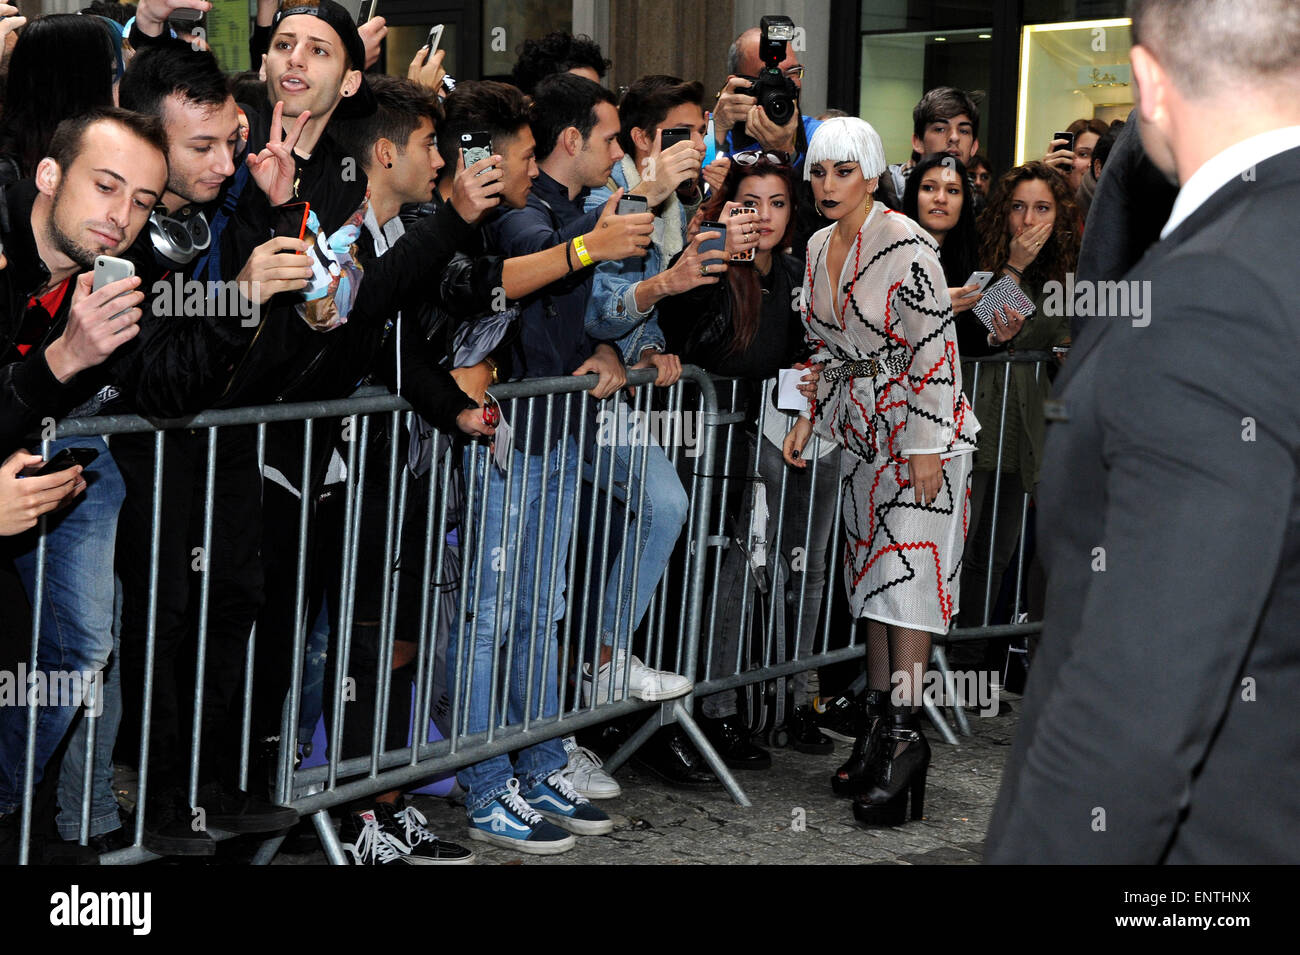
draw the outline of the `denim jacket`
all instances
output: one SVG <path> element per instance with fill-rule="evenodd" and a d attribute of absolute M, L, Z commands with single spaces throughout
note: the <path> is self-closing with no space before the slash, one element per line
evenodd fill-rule
<path fill-rule="evenodd" d="M 629 365 L 638 362 L 643 349 L 653 347 L 662 352 L 665 348 L 665 339 L 658 322 L 655 306 L 643 312 L 636 309 L 635 288 L 638 282 L 658 274 L 665 266 L 663 234 L 667 223 L 662 215 L 656 215 L 654 237 L 645 258 L 630 258 L 620 261 L 604 261 L 597 265 L 586 313 L 586 330 L 593 338 L 614 342 Z M 586 199 L 585 208 L 589 212 L 603 206 L 617 188 L 629 189 L 628 168 L 633 162 L 627 157 L 613 166 L 610 183 L 591 192 Z M 668 204 L 678 203 L 680 210 L 681 245 L 685 244 L 686 229 L 696 207 L 681 205 L 675 195 L 669 197 Z"/>

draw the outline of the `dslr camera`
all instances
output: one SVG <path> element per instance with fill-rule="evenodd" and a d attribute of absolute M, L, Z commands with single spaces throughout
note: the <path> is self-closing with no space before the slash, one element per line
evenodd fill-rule
<path fill-rule="evenodd" d="M 795 26 L 790 17 L 781 15 L 762 16 L 760 22 L 761 34 L 759 53 L 763 66 L 753 85 L 736 92 L 753 96 L 769 118 L 778 125 L 786 125 L 796 113 L 799 91 L 793 80 L 786 76 L 778 66 L 785 60 L 789 41 L 795 37 Z"/>

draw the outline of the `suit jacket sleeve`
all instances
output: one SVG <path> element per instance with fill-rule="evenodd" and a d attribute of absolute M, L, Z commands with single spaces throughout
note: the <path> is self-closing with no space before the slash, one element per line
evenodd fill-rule
<path fill-rule="evenodd" d="M 1007 831 L 989 853 L 989 862 L 1155 863 L 1162 859 L 1221 718 L 1242 689 L 1243 667 L 1277 573 L 1296 483 L 1294 393 L 1295 335 L 1285 327 L 1294 310 L 1273 289 L 1277 278 L 1249 274 L 1251 267 L 1204 255 L 1159 264 L 1149 278 L 1159 309 L 1147 328 L 1115 327 L 1108 334 L 1128 336 L 1108 350 L 1093 385 L 1106 472 L 1104 528 L 1085 567 L 1052 567 L 1052 574 L 1073 575 L 1086 593 L 1071 649 L 1049 688 L 1038 687 L 1042 706 L 1017 779 L 1005 794 Z M 1241 299 L 1225 301 L 1224 288 L 1237 289 Z M 1050 608 L 1044 643 L 1053 638 Z"/>

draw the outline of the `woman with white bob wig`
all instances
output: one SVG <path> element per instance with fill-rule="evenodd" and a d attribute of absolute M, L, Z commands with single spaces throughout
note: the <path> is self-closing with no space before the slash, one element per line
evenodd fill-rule
<path fill-rule="evenodd" d="M 934 633 L 945 634 L 959 608 L 959 587 L 972 453 L 978 424 L 964 396 L 951 302 L 934 240 L 910 219 L 871 201 L 878 179 L 887 166 L 877 131 L 860 118 L 842 117 L 823 122 L 809 144 L 805 168 L 818 208 L 833 224 L 812 235 L 807 248 L 802 304 L 805 332 L 822 367 L 815 403 L 789 433 L 784 450 L 788 463 L 802 467 L 804 446 L 812 432 L 847 449 L 842 468 L 845 578 L 853 614 L 867 619 L 869 684 L 864 724 L 849 760 L 831 781 L 836 793 L 855 796 L 854 815 L 864 825 L 900 825 L 906 821 L 909 792 L 912 819 L 921 819 L 930 751 L 916 716 Z"/>

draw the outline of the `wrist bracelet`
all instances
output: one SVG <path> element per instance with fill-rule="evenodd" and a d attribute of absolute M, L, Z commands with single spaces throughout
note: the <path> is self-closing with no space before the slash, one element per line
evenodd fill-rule
<path fill-rule="evenodd" d="M 571 249 L 571 243 L 565 243 L 566 259 L 567 268 L 570 273 L 574 270 L 575 267 L 572 260 Z"/>
<path fill-rule="evenodd" d="M 1025 277 L 1024 276 L 1023 272 L 1019 269 L 1013 266 L 1009 262 L 1003 267 L 1008 270 L 1014 273 L 1017 277 L 1021 278 Z"/>
<path fill-rule="evenodd" d="M 579 260 L 584 267 L 592 265 L 595 261 L 586 249 L 582 236 L 577 236 L 572 241 L 573 248 Z"/>

